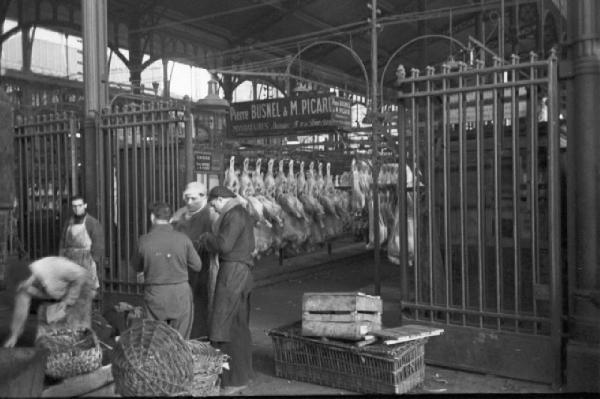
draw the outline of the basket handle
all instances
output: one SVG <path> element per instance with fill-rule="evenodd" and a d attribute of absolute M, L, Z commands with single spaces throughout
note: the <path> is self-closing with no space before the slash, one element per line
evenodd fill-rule
<path fill-rule="evenodd" d="M 98 337 L 94 330 L 90 328 L 85 328 L 85 330 L 89 331 L 90 335 L 91 334 L 94 345 L 94 347 L 98 347 L 100 346 L 100 342 Z"/>

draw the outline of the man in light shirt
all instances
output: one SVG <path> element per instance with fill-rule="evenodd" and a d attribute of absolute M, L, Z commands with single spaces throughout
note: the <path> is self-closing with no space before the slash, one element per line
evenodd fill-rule
<path fill-rule="evenodd" d="M 72 329 L 91 328 L 91 322 L 92 302 L 95 290 L 93 279 L 88 270 L 76 263 L 66 258 L 53 256 L 39 259 L 28 265 L 32 275 L 17 286 L 13 316 L 10 328 L 10 335 L 3 346 L 9 348 L 14 347 L 23 331 L 28 316 L 32 298 L 37 298 L 43 301 L 38 310 L 38 320 L 37 337 L 47 334 L 51 331 L 66 328 Z"/>

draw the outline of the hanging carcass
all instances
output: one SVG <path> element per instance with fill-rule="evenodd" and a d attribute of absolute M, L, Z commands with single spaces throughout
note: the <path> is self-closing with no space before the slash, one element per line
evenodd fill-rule
<path fill-rule="evenodd" d="M 298 251 L 302 245 L 307 239 L 309 235 L 309 231 L 307 223 L 308 219 L 300 202 L 294 194 L 288 191 L 289 189 L 288 176 L 285 175 L 283 161 L 279 161 L 279 172 L 274 180 L 276 200 L 281 206 L 284 211 L 282 215 L 284 222 L 283 228 L 280 232 L 283 245 L 290 248 L 293 253 Z"/>
<path fill-rule="evenodd" d="M 312 187 L 314 183 L 309 183 L 304 172 L 304 160 L 300 164 L 300 170 L 297 179 L 297 184 L 298 198 L 303 205 L 304 209 L 311 220 L 310 227 L 309 245 L 313 246 L 324 242 L 324 233 L 323 231 L 325 227 L 324 222 L 325 212 L 322 206 L 312 193 Z"/>

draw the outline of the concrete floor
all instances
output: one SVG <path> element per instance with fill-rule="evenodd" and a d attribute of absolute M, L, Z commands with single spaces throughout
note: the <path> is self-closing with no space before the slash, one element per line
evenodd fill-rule
<path fill-rule="evenodd" d="M 274 372 L 272 340 L 267 331 L 272 329 L 301 319 L 302 297 L 303 292 L 338 292 L 359 290 L 367 293 L 372 292 L 372 254 L 363 253 L 333 261 L 318 270 L 295 278 L 260 287 L 254 290 L 252 300 L 251 329 L 253 334 L 255 367 L 258 372 L 258 377 L 248 389 L 244 390 L 241 394 L 250 396 L 259 395 L 353 395 L 353 392 L 276 378 Z M 430 366 L 426 366 L 426 376 L 423 386 L 411 392 L 417 394 L 455 393 L 553 393 L 551 386 L 486 375 L 465 372 Z M 393 284 L 399 280 L 399 268 L 387 262 L 382 262 L 381 271 L 383 310 L 383 325 L 394 326 L 398 324 L 399 316 L 399 300 Z"/>
<path fill-rule="evenodd" d="M 255 369 L 257 376 L 247 388 L 238 394 L 244 396 L 304 396 L 327 395 L 352 395 L 356 393 L 338 389 L 275 377 L 272 339 L 267 333 L 272 329 L 301 319 L 302 293 L 307 292 L 327 292 L 354 291 L 373 292 L 372 273 L 373 266 L 372 253 L 365 252 L 364 245 L 347 242 L 334 244 L 332 253 L 328 254 L 326 250 L 314 252 L 306 256 L 288 259 L 281 266 L 275 257 L 261 260 L 254 271 L 256 283 L 252 296 L 251 329 L 253 336 Z M 410 392 L 415 394 L 512 393 L 553 393 L 550 386 L 523 381 L 441 368 L 426 365 L 424 385 Z M 396 287 L 399 280 L 399 268 L 385 261 L 381 266 L 382 296 L 384 305 L 383 322 L 385 326 L 397 326 L 399 318 L 398 312 L 399 306 Z M 11 312 L 10 297 L 8 291 L 0 292 L 0 340 L 4 340 Z M 35 326 L 30 322 L 21 345 L 29 344 Z M 101 393 L 105 396 L 113 396 L 114 392 L 109 389 Z"/>

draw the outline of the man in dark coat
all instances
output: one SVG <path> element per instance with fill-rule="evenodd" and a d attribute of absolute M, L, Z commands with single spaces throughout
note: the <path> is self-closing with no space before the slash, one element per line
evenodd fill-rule
<path fill-rule="evenodd" d="M 206 233 L 201 236 L 201 245 L 219 254 L 219 266 L 209 327 L 209 337 L 212 344 L 230 356 L 230 370 L 225 370 L 222 377 L 223 395 L 230 395 L 245 388 L 254 375 L 252 365 L 252 343 L 249 325 L 250 295 L 253 285 L 253 278 L 250 268 L 253 264 L 252 254 L 254 247 L 253 219 L 232 191 L 223 186 L 218 186 L 211 189 L 208 199 L 210 204 L 219 214 L 215 227 L 216 234 Z"/>
<path fill-rule="evenodd" d="M 193 338 L 208 336 L 208 304 L 209 300 L 208 295 L 208 280 L 210 260 L 210 253 L 206 250 L 198 246 L 198 240 L 203 233 L 212 231 L 212 226 L 218 215 L 211 206 L 207 205 L 207 190 L 205 185 L 198 182 L 188 183 L 183 193 L 183 198 L 186 204 L 175 213 L 171 219 L 171 222 L 176 230 L 186 234 L 194 244 L 204 266 L 200 272 L 197 272 L 192 269 L 188 270 L 190 285 L 192 289 L 194 301 L 194 313 L 192 330 L 190 337 Z"/>
<path fill-rule="evenodd" d="M 158 203 L 153 206 L 151 216 L 152 228 L 148 233 L 140 237 L 137 249 L 134 253 L 132 264 L 137 272 L 143 272 L 144 278 L 144 299 L 147 313 L 151 318 L 165 322 L 175 329 L 179 331 L 184 339 L 189 339 L 191 331 L 193 318 L 193 299 L 188 276 L 188 267 L 196 271 L 200 271 L 202 267 L 201 261 L 189 238 L 182 233 L 175 231 L 169 222 L 171 215 L 171 208 L 166 203 Z"/>

